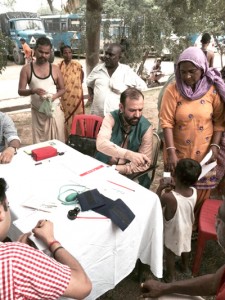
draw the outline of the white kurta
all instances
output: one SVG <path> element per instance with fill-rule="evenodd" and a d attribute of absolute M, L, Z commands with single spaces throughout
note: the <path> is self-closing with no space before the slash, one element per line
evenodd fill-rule
<path fill-rule="evenodd" d="M 179 256 L 184 252 L 191 252 L 191 242 L 192 228 L 194 221 L 194 207 L 196 203 L 197 197 L 197 193 L 195 188 L 191 188 L 193 189 L 193 193 L 191 197 L 185 197 L 173 191 L 172 192 L 177 201 L 177 208 L 176 212 L 174 216 L 170 221 L 166 221 L 164 217 L 164 245 L 174 253 Z"/>
<path fill-rule="evenodd" d="M 91 113 L 104 117 L 106 114 L 119 108 L 120 95 L 126 88 L 131 87 L 135 87 L 138 89 L 143 90 L 147 89 L 146 83 L 127 65 L 123 64 L 119 64 L 117 68 L 114 72 L 111 77 L 109 75 L 104 63 L 96 66 L 89 75 L 87 79 L 87 86 L 92 88 L 94 92 L 94 96 L 92 105 L 91 109 Z"/>

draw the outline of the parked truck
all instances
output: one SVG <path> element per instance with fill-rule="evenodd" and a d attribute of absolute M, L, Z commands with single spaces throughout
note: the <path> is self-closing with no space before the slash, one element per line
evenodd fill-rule
<path fill-rule="evenodd" d="M 52 38 L 46 34 L 42 21 L 36 13 L 28 12 L 9 12 L 0 14 L 0 29 L 5 36 L 9 37 L 13 44 L 7 49 L 7 53 L 9 58 L 13 58 L 16 64 L 21 65 L 25 63 L 24 55 L 20 39 L 24 38 L 26 42 L 30 47 L 30 48 L 34 48 L 37 39 L 42 36 L 47 36 L 52 42 Z M 50 62 L 54 62 L 54 48 L 51 54 Z"/>

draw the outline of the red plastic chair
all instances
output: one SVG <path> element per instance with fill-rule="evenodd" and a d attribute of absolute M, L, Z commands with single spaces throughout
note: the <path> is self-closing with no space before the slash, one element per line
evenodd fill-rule
<path fill-rule="evenodd" d="M 209 240 L 217 240 L 217 236 L 215 228 L 216 217 L 218 210 L 218 209 L 222 203 L 222 200 L 208 199 L 206 199 L 203 204 L 200 212 L 199 221 L 198 237 L 197 244 L 196 252 L 193 265 L 192 272 L 193 276 L 196 276 L 198 274 L 201 262 L 202 255 L 205 247 L 206 242 Z"/>
<path fill-rule="evenodd" d="M 101 126 L 103 118 L 99 116 L 95 115 L 90 115 L 83 114 L 79 115 L 76 115 L 74 116 L 71 128 L 71 134 L 77 134 L 83 137 L 94 138 L 96 138 Z"/>
<path fill-rule="evenodd" d="M 83 114 L 81 115 L 76 115 L 73 119 L 71 130 L 70 134 L 68 138 L 67 145 L 68 145 L 74 149 L 84 154 L 89 156 L 94 157 L 96 152 L 96 139 L 102 123 L 103 118 L 99 116 L 93 115 L 87 115 Z"/>

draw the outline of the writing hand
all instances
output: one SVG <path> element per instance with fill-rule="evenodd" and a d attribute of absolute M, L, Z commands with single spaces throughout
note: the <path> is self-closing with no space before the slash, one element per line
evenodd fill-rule
<path fill-rule="evenodd" d="M 34 236 L 38 238 L 48 245 L 50 243 L 54 240 L 55 240 L 53 230 L 53 224 L 51 221 L 47 220 L 39 220 L 37 224 L 32 230 L 32 231 L 34 234 Z"/>

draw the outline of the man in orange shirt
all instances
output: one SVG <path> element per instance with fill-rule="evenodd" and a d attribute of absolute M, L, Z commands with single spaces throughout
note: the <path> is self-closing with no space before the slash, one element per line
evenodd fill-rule
<path fill-rule="evenodd" d="M 31 62 L 32 60 L 32 56 L 33 52 L 32 50 L 26 42 L 25 39 L 21 38 L 20 41 L 21 42 L 24 53 L 25 61 L 26 64 Z"/>

